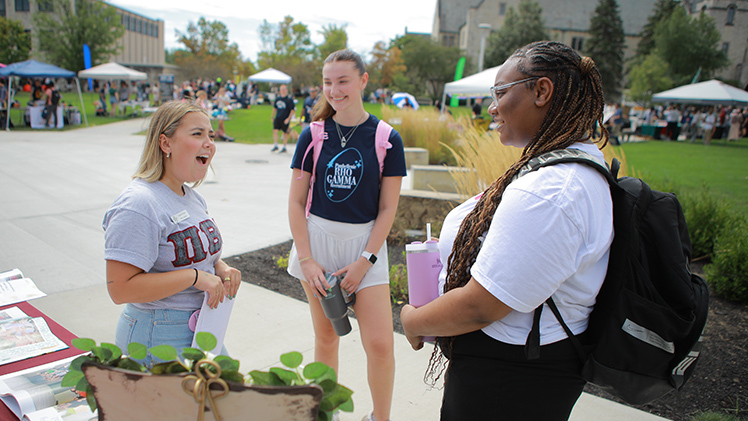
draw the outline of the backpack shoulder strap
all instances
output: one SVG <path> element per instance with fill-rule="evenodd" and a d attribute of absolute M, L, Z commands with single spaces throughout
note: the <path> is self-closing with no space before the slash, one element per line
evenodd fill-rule
<path fill-rule="evenodd" d="M 376 129 L 375 146 L 376 153 L 379 164 L 380 180 L 382 175 L 385 157 L 386 157 L 387 150 L 392 148 L 392 145 L 389 141 L 390 134 L 393 129 L 391 125 L 380 119 Z"/>
<path fill-rule="evenodd" d="M 324 130 L 324 121 L 315 121 L 310 124 L 310 130 L 312 138 L 303 156 L 301 167 L 303 173 L 304 162 L 311 149 L 313 161 L 308 194 L 307 201 L 305 208 L 305 216 L 309 217 L 312 199 L 313 188 L 316 178 L 316 165 L 320 155 L 324 140 L 328 138 L 327 134 Z M 296 179 L 298 180 L 304 175 L 302 174 Z"/>
<path fill-rule="evenodd" d="M 618 173 L 620 169 L 620 162 L 614 158 L 609 168 L 604 161 L 582 150 L 570 148 L 548 152 L 531 159 L 519 172 L 515 179 L 519 178 L 531 172 L 547 166 L 565 163 L 578 163 L 587 165 L 595 169 L 603 175 L 609 183 L 612 188 L 619 188 L 618 183 Z"/>

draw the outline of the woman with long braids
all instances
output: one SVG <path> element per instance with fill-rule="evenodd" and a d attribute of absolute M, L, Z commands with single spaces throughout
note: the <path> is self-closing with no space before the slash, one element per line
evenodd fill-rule
<path fill-rule="evenodd" d="M 613 237 L 612 205 L 608 182 L 596 170 L 578 163 L 552 165 L 516 178 L 520 169 L 532 158 L 549 151 L 575 148 L 604 159 L 591 136 L 597 123 L 602 129 L 601 147 L 607 143 L 608 134 L 602 125 L 604 102 L 600 76 L 593 60 L 558 42 L 542 41 L 520 48 L 500 67 L 491 90 L 493 101 L 488 110 L 497 124 L 502 144 L 523 148 L 523 155 L 484 192 L 452 210 L 445 219 L 440 236 L 440 253 L 446 269 L 442 270 L 443 296 L 419 308 L 405 305 L 400 316 L 405 333 L 414 349 L 421 349 L 423 335 L 440 337 L 427 374 L 436 381 L 444 368 L 442 357 L 448 358 L 441 420 L 566 420 L 583 389 L 580 358 L 551 311 L 542 311 L 540 322 L 540 357 L 528 360 L 524 349 L 533 321 L 534 310 L 552 296 L 568 326 L 582 341 L 595 300 L 606 273 L 610 247 Z"/>

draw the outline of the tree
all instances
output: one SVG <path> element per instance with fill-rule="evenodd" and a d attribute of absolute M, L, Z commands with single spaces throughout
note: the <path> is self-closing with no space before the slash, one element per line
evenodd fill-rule
<path fill-rule="evenodd" d="M 600 73 L 606 102 L 619 101 L 621 94 L 621 84 L 623 77 L 623 63 L 625 39 L 622 21 L 616 0 L 600 0 L 590 23 L 590 36 L 586 53 L 594 60 Z"/>
<path fill-rule="evenodd" d="M 679 7 L 672 12 L 669 18 L 663 20 L 656 26 L 654 34 L 655 44 L 655 52 L 667 62 L 669 67 L 669 74 L 677 85 L 689 83 L 700 68 L 703 77 L 710 78 L 713 73 L 729 64 L 727 56 L 719 47 L 721 36 L 714 23 L 714 19 L 701 12 L 696 18 L 688 16 L 684 8 Z"/>
<path fill-rule="evenodd" d="M 237 44 L 229 42 L 229 32 L 225 24 L 219 21 L 208 21 L 204 17 L 200 17 L 197 23 L 189 22 L 186 32 L 175 31 L 179 40 L 186 48 L 174 52 L 174 60 L 188 79 L 199 77 L 213 79 L 231 77 L 234 70 L 238 70 L 241 60 L 241 56 Z"/>
<path fill-rule="evenodd" d="M 537 2 L 529 0 L 521 0 L 518 6 L 518 13 L 512 7 L 508 8 L 502 27 L 490 35 L 487 42 L 485 61 L 487 67 L 501 65 L 515 50 L 532 42 L 548 39 L 548 35 L 542 19 L 542 9 Z"/>
<path fill-rule="evenodd" d="M 283 21 L 275 26 L 264 20 L 259 30 L 263 48 L 258 54 L 258 67 L 263 68 L 273 67 L 294 77 L 294 83 L 302 86 L 315 84 L 321 72 L 317 70 L 314 60 L 316 51 L 311 41 L 310 34 L 307 26 L 302 23 L 295 23 L 291 16 L 286 16 Z"/>
<path fill-rule="evenodd" d="M 397 84 L 392 88 L 407 90 L 415 95 L 426 93 L 433 99 L 440 98 L 444 83 L 453 80 L 455 66 L 462 54 L 457 47 L 445 47 L 436 42 L 429 37 L 408 34 L 397 39 L 393 46 L 402 49 L 401 58 L 407 70 L 408 83 L 405 87 Z"/>
<path fill-rule="evenodd" d="M 630 91 L 631 98 L 635 101 L 641 104 L 648 105 L 653 94 L 659 92 L 666 90 L 674 86 L 672 78 L 668 77 L 669 69 L 668 64 L 658 54 L 650 54 L 633 67 L 629 73 Z"/>
<path fill-rule="evenodd" d="M 654 50 L 655 45 L 654 36 L 655 28 L 659 22 L 670 17 L 672 13 L 676 8 L 680 7 L 680 0 L 658 0 L 654 7 L 653 13 L 648 17 L 647 22 L 644 26 L 640 35 L 641 38 L 637 47 L 636 55 L 639 57 L 644 58 Z"/>
<path fill-rule="evenodd" d="M 24 61 L 28 59 L 31 48 L 31 38 L 28 32 L 25 31 L 22 22 L 15 20 L 0 17 L 0 62 L 9 64 Z"/>
<path fill-rule="evenodd" d="M 373 90 L 381 87 L 408 86 L 408 80 L 406 75 L 407 67 L 403 64 L 402 57 L 402 50 L 396 46 L 387 47 L 383 41 L 378 41 L 375 45 L 372 51 L 372 61 L 367 65 L 367 69 L 369 76 L 368 89 Z"/>
<path fill-rule="evenodd" d="M 73 2 L 66 0 L 48 0 L 52 8 L 61 13 L 34 13 L 33 18 L 35 30 L 39 41 L 39 50 L 43 53 L 47 60 L 59 66 L 76 72 L 85 69 L 83 50 L 84 44 L 89 46 L 92 64 L 99 64 L 106 61 L 113 55 L 117 54 L 121 47 L 117 42 L 124 35 L 125 30 L 115 8 L 109 6 L 101 1 L 77 0 Z"/>
<path fill-rule="evenodd" d="M 320 59 L 324 60 L 332 53 L 339 50 L 347 48 L 348 42 L 348 36 L 346 32 L 346 25 L 340 26 L 329 24 L 320 31 L 324 38 L 324 42 L 317 47 Z"/>

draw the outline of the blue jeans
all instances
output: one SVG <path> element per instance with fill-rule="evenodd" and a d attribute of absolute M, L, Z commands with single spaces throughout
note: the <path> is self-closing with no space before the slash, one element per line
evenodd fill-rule
<path fill-rule="evenodd" d="M 188 323 L 192 311 L 162 309 L 148 310 L 142 310 L 128 303 L 120 316 L 115 335 L 115 343 L 125 354 L 129 343 L 136 342 L 144 345 L 148 348 L 164 344 L 173 346 L 181 356 L 181 349 L 191 346 L 194 334 L 189 328 Z M 161 361 L 154 357 L 149 352 L 146 358 L 138 361 L 149 367 Z"/>

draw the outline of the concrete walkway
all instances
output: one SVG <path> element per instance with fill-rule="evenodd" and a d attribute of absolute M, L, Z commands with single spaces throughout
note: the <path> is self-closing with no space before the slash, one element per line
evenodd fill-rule
<path fill-rule="evenodd" d="M 147 120 L 136 119 L 102 126 L 60 132 L 50 131 L 0 132 L 0 147 L 5 157 L 0 168 L 0 271 L 19 268 L 49 295 L 31 303 L 80 337 L 90 337 L 99 342 L 114 342 L 114 331 L 121 308 L 111 302 L 106 291 L 102 223 L 103 214 L 128 183 L 137 163 L 142 147 Z M 291 172 L 289 168 L 294 146 L 284 155 L 270 153 L 270 145 L 252 145 L 218 142 L 213 165 L 215 170 L 198 190 L 206 198 L 210 212 L 220 228 L 224 242 L 223 258 L 230 264 L 233 256 L 283 242 L 291 238 L 286 209 Z M 313 336 L 308 307 L 305 303 L 245 282 L 239 292 L 225 342 L 233 357 L 241 361 L 241 372 L 279 366 L 279 355 L 290 351 L 302 351 L 306 363 L 313 361 Z M 392 417 L 401 420 L 438 420 L 442 391 L 429 389 L 422 380 L 431 352 L 431 345 L 418 352 L 413 352 L 403 335 L 396 334 L 395 347 L 397 365 Z M 355 413 L 341 413 L 341 419 L 358 421 L 372 409 L 366 378 L 366 364 L 356 321 L 351 319 L 355 331 L 341 339 L 340 383 L 354 390 Z M 571 416 L 573 421 L 638 420 L 663 420 L 644 412 L 583 393 Z"/>

